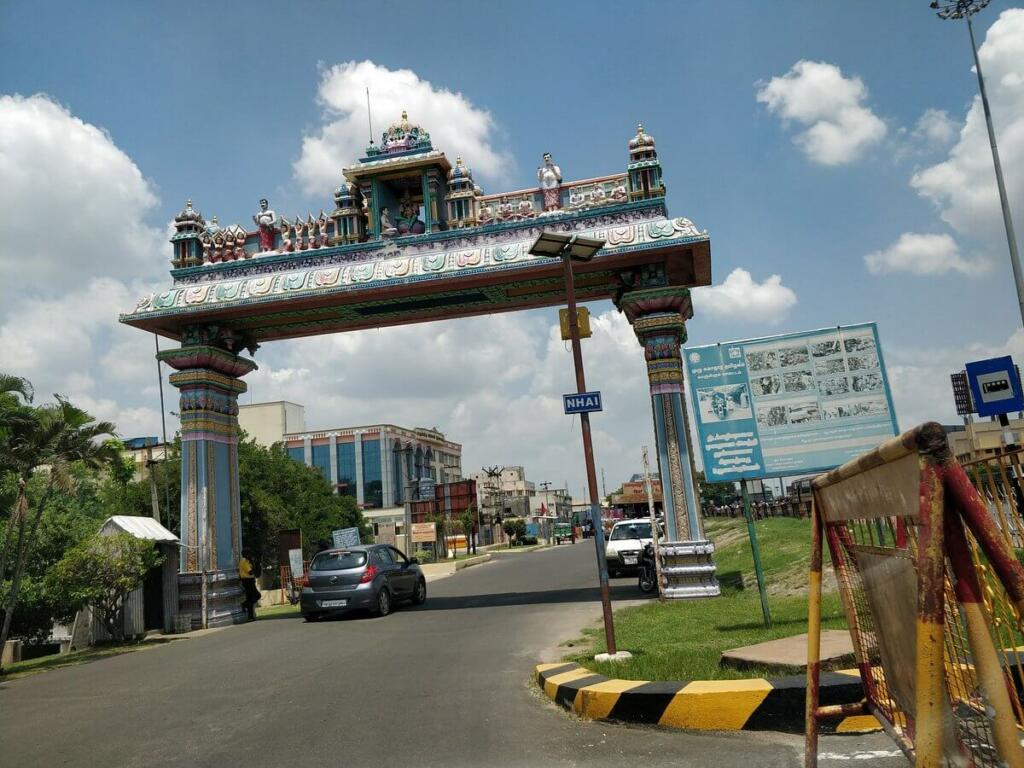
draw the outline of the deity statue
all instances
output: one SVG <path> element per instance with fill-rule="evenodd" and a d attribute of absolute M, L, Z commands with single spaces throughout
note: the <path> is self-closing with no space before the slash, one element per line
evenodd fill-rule
<path fill-rule="evenodd" d="M 286 219 L 282 219 L 280 225 L 280 232 L 282 241 L 280 250 L 283 252 L 292 252 L 294 249 L 294 245 L 289 237 L 290 231 L 290 225 Z"/>
<path fill-rule="evenodd" d="M 538 181 L 543 193 L 544 211 L 560 210 L 560 187 L 562 180 L 562 176 L 559 166 L 554 164 L 550 153 L 544 153 L 543 158 L 544 164 L 537 171 Z"/>
<path fill-rule="evenodd" d="M 513 206 L 508 200 L 508 198 L 503 197 L 498 207 L 497 214 L 498 219 L 503 220 L 507 220 L 511 218 L 513 214 Z"/>
<path fill-rule="evenodd" d="M 627 202 L 628 197 L 628 193 L 626 188 L 625 181 L 622 181 L 614 187 L 611 193 L 612 200 L 617 203 Z"/>
<path fill-rule="evenodd" d="M 380 230 L 382 236 L 393 236 L 397 233 L 397 229 L 391 224 L 388 207 L 384 207 L 381 211 L 380 218 Z"/>
<path fill-rule="evenodd" d="M 532 201 L 528 198 L 525 197 L 519 201 L 516 213 L 517 217 L 523 219 L 531 218 L 533 215 L 533 206 Z"/>
<path fill-rule="evenodd" d="M 485 224 L 491 222 L 493 215 L 490 205 L 481 205 L 479 209 L 478 220 L 480 224 Z"/>
<path fill-rule="evenodd" d="M 595 187 L 592 193 L 591 198 L 592 205 L 596 206 L 605 205 L 607 201 L 607 195 L 602 185 L 598 184 Z"/>
<path fill-rule="evenodd" d="M 269 251 L 273 250 L 274 228 L 277 223 L 277 218 L 275 212 L 269 208 L 268 199 L 264 198 L 259 201 L 260 206 L 260 210 L 257 214 L 253 215 L 253 220 L 258 225 L 259 243 L 260 251 Z"/>
<path fill-rule="evenodd" d="M 400 234 L 421 234 L 425 232 L 425 223 L 418 216 L 418 208 L 412 200 L 407 189 L 401 201 L 400 215 L 397 219 L 397 229 Z"/>

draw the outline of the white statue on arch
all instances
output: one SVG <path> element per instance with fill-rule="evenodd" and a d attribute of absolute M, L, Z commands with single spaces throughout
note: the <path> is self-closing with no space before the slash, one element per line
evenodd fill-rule
<path fill-rule="evenodd" d="M 554 164 L 550 153 L 544 153 L 543 158 L 544 164 L 537 170 L 538 181 L 543 194 L 543 205 L 545 211 L 560 210 L 560 188 L 562 180 L 562 176 L 559 166 Z"/>

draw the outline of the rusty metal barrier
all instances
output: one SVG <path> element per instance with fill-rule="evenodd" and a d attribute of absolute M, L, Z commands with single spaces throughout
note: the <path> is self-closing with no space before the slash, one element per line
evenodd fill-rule
<path fill-rule="evenodd" d="M 805 766 L 817 766 L 818 722 L 828 717 L 872 714 L 916 766 L 1023 766 L 1021 687 L 1023 682 L 1021 616 L 1024 611 L 1024 570 L 1013 554 L 1013 532 L 1022 528 L 1013 489 L 1017 471 L 975 470 L 973 476 L 987 479 L 981 494 L 965 471 L 950 455 L 942 426 L 930 422 L 882 444 L 877 449 L 813 480 L 812 555 L 810 575 Z M 819 706 L 822 545 L 829 547 L 865 697 L 858 705 Z"/>

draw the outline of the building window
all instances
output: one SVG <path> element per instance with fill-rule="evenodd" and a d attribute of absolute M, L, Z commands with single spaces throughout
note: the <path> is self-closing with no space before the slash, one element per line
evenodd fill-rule
<path fill-rule="evenodd" d="M 302 445 L 288 447 L 287 451 L 289 458 L 299 463 L 304 464 L 305 462 L 304 448 Z"/>
<path fill-rule="evenodd" d="M 365 505 L 374 508 L 381 508 L 383 504 L 381 464 L 380 459 L 380 443 L 378 439 L 368 440 L 364 439 L 362 443 L 362 461 L 364 497 Z"/>
<path fill-rule="evenodd" d="M 330 472 L 330 449 L 329 445 L 314 445 L 312 448 L 312 465 L 317 468 L 326 479 L 333 484 L 335 481 Z"/>
<path fill-rule="evenodd" d="M 393 465 L 393 476 L 394 496 L 395 504 L 399 504 L 404 502 L 405 487 L 407 480 L 407 468 L 404 461 L 404 454 L 398 451 L 392 451 Z"/>
<path fill-rule="evenodd" d="M 339 477 L 337 481 L 339 485 L 339 493 L 353 497 L 357 497 L 355 451 L 353 442 L 338 443 L 336 447 Z"/>

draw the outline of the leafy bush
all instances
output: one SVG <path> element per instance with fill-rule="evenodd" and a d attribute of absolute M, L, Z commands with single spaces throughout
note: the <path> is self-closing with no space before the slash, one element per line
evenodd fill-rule
<path fill-rule="evenodd" d="M 108 536 L 96 534 L 68 551 L 47 577 L 49 588 L 64 604 L 78 609 L 88 605 L 110 635 L 119 642 L 124 639 L 123 611 L 125 598 L 143 579 L 150 569 L 162 563 L 164 558 L 155 548 L 152 542 L 138 539 L 126 532 Z"/>
<path fill-rule="evenodd" d="M 522 545 L 528 546 L 537 545 L 538 541 L 537 537 L 533 536 L 527 536 L 522 539 Z"/>

